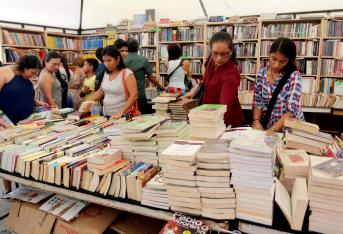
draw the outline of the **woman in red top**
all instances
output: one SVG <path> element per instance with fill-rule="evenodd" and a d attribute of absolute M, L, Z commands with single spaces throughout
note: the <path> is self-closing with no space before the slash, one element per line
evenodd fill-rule
<path fill-rule="evenodd" d="M 210 42 L 212 51 L 211 57 L 210 57 L 206 66 L 205 74 L 203 78 L 204 88 L 202 99 L 202 104 L 223 104 L 227 105 L 227 111 L 224 118 L 225 125 L 231 125 L 235 126 L 243 124 L 245 121 L 244 115 L 238 98 L 238 88 L 240 84 L 240 75 L 236 63 L 236 54 L 233 47 L 232 39 L 229 33 L 221 31 L 214 34 L 212 37 Z"/>

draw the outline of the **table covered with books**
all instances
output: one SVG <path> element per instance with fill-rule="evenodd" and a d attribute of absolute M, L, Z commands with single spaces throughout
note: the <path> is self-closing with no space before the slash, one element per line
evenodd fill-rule
<path fill-rule="evenodd" d="M 239 228 L 243 232 L 253 233 L 258 230 L 277 229 L 285 231 L 309 231 L 329 233 L 340 232 L 343 215 L 340 202 L 342 173 L 341 160 L 343 143 L 340 139 L 321 132 L 317 125 L 290 119 L 286 121 L 286 134 L 253 130 L 248 127 L 234 128 L 226 128 L 222 120 L 227 108 L 223 105 L 203 105 L 193 109 L 185 100 L 173 102 L 172 108 L 177 107 L 183 110 L 174 115 L 162 114 L 162 109 L 168 109 L 170 105 L 159 105 L 154 108 L 160 108 L 159 114 L 138 117 L 130 121 L 121 120 L 108 120 L 102 117 L 93 116 L 78 120 L 71 118 L 53 118 L 51 113 L 41 118 L 33 118 L 14 127 L 0 130 L 0 177 L 21 184 L 20 190 L 7 197 L 20 199 L 26 188 L 43 192 L 42 200 L 47 199 L 51 202 L 64 196 L 73 208 L 60 214 L 57 210 L 53 214 L 65 220 L 70 220 L 89 203 L 93 203 L 159 219 L 168 220 L 174 212 L 180 212 L 202 219 L 214 230 L 231 230 Z M 67 198 L 76 200 L 73 204 Z M 42 207 L 48 211 L 52 209 Z"/>

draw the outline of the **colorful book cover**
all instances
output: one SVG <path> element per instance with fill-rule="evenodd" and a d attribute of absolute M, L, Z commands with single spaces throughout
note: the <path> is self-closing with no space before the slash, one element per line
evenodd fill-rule
<path fill-rule="evenodd" d="M 192 217 L 179 213 L 175 213 L 169 220 L 167 224 L 162 229 L 159 234 L 205 234 L 210 230 L 209 226 L 205 225 L 202 220 L 196 219 Z"/>
<path fill-rule="evenodd" d="M 3 111 L 0 110 L 0 126 L 4 127 L 5 128 L 10 128 L 15 126 L 13 122 L 5 115 Z"/>

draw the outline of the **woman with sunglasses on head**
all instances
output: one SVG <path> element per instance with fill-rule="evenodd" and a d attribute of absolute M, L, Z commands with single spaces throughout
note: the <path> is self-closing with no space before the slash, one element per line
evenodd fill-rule
<path fill-rule="evenodd" d="M 227 106 L 227 111 L 224 117 L 224 121 L 226 125 L 230 125 L 237 126 L 243 124 L 245 121 L 244 115 L 238 98 L 238 88 L 240 84 L 240 76 L 236 61 L 236 54 L 233 47 L 233 42 L 230 34 L 226 32 L 222 31 L 214 34 L 211 39 L 210 42 L 212 53 L 206 64 L 206 68 L 203 80 L 204 89 L 201 100 L 203 104 L 223 104 Z"/>
<path fill-rule="evenodd" d="M 269 53 L 269 65 L 261 69 L 258 73 L 255 86 L 253 108 L 253 127 L 254 129 L 278 131 L 284 127 L 284 122 L 286 118 L 290 117 L 304 120 L 304 116 L 300 106 L 300 101 L 302 86 L 302 81 L 300 73 L 297 69 L 295 64 L 296 52 L 296 47 L 294 42 L 288 38 L 278 38 L 271 46 Z"/>

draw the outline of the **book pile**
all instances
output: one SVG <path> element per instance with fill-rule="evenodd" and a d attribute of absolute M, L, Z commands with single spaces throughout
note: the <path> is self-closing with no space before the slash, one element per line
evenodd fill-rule
<path fill-rule="evenodd" d="M 267 225 L 272 225 L 273 213 L 274 190 L 275 186 L 273 182 L 273 170 L 275 159 L 276 140 L 275 135 L 267 135 L 264 131 L 248 130 L 243 133 L 231 142 L 230 147 L 230 163 L 232 175 L 231 180 L 231 184 L 233 184 L 236 194 L 236 217 L 242 219 Z"/>
<path fill-rule="evenodd" d="M 171 102 L 175 102 L 181 95 L 178 93 L 161 93 L 160 96 L 157 97 L 151 100 L 155 104 L 151 107 L 156 110 L 156 111 L 155 115 L 164 116 L 170 118 L 170 111 L 169 106 Z"/>
<path fill-rule="evenodd" d="M 277 151 L 277 157 L 282 166 L 281 172 L 280 175 L 280 181 L 287 190 L 289 192 L 291 192 L 296 178 L 298 177 L 301 178 L 307 178 L 308 176 L 310 166 L 309 163 L 309 157 L 305 150 L 290 150 L 280 149 L 278 150 Z"/>
<path fill-rule="evenodd" d="M 133 148 L 130 140 L 127 139 L 120 135 L 118 136 L 108 136 L 110 146 L 108 147 L 116 149 L 120 149 L 122 154 L 122 158 L 126 160 L 134 161 L 134 157 Z"/>
<path fill-rule="evenodd" d="M 341 233 L 343 226 L 343 220 L 342 197 L 343 192 L 342 188 L 343 174 L 343 159 L 334 159 L 323 157 L 310 156 L 311 170 L 309 177 L 309 197 L 310 203 L 309 205 L 311 212 L 309 219 L 309 230 L 321 233 Z"/>
<path fill-rule="evenodd" d="M 194 99 L 183 98 L 175 102 L 169 104 L 169 107 L 171 111 L 171 116 L 172 120 L 180 121 L 189 119 L 188 118 L 188 115 L 189 111 L 197 106 L 197 101 Z"/>
<path fill-rule="evenodd" d="M 159 155 L 167 148 L 177 140 L 180 140 L 189 139 L 190 135 L 190 129 L 186 122 L 182 121 L 183 122 L 173 122 L 169 120 L 169 121 L 166 122 L 156 130 L 155 135 L 156 133 L 156 140 L 158 143 L 158 153 Z"/>
<path fill-rule="evenodd" d="M 85 190 L 93 192 L 118 198 L 127 198 L 138 201 L 141 201 L 142 193 L 142 189 L 146 182 L 152 178 L 157 172 L 157 168 L 152 166 L 152 164 L 148 164 L 141 162 L 132 162 L 125 160 L 119 160 L 113 164 L 111 171 L 105 174 L 96 172 L 92 172 L 91 170 L 87 170 L 83 172 L 81 183 L 80 187 Z"/>
<path fill-rule="evenodd" d="M 197 215 L 201 215 L 201 206 L 200 193 L 196 183 L 196 178 L 195 174 L 196 168 L 196 154 L 202 146 L 204 142 L 198 141 L 177 141 L 168 147 L 160 156 L 160 164 L 164 173 L 164 181 L 166 185 L 169 200 L 172 210 Z"/>
<path fill-rule="evenodd" d="M 166 120 L 166 117 L 158 116 L 152 116 L 144 115 L 137 118 L 130 122 L 124 123 L 126 124 L 121 125 L 122 136 L 129 140 L 132 148 L 135 161 L 142 161 L 153 164 L 157 165 L 158 163 L 157 150 L 158 152 L 157 146 L 157 142 L 153 136 L 160 125 L 160 123 Z"/>
<path fill-rule="evenodd" d="M 121 155 L 121 151 L 117 149 L 106 149 L 91 155 L 87 157 L 87 168 L 90 172 L 91 171 L 100 175 L 103 175 L 113 171 L 118 165 L 117 161 L 121 160 L 122 156 Z"/>
<path fill-rule="evenodd" d="M 154 134 L 156 130 L 160 125 L 160 123 L 165 121 L 166 119 L 165 117 L 159 116 L 142 115 L 142 116 L 136 118 L 129 122 L 125 123 L 121 125 L 121 135 L 126 138 L 130 140 L 149 140 Z"/>
<path fill-rule="evenodd" d="M 161 171 L 153 177 L 149 182 L 147 182 L 143 189 L 142 199 L 141 204 L 144 205 L 148 206 L 162 209 L 167 210 L 169 210 L 170 206 L 167 191 L 164 182 L 164 176 L 162 171 Z"/>
<path fill-rule="evenodd" d="M 324 133 L 319 131 L 318 125 L 294 119 L 285 119 L 285 126 L 288 128 L 285 135 L 286 145 L 287 148 L 302 149 L 311 154 L 320 155 L 324 154 L 325 150 L 329 149 L 331 144 L 333 144 L 333 138 L 330 134 Z"/>
<path fill-rule="evenodd" d="M 202 148 L 198 151 L 197 156 L 198 161 L 196 173 L 196 184 L 200 192 L 202 216 L 214 219 L 223 219 L 221 220 L 235 219 L 235 202 L 236 204 L 235 194 L 232 187 L 230 189 L 230 175 L 229 146 L 229 142 L 226 140 L 209 140 L 211 141 L 206 141 Z"/>
<path fill-rule="evenodd" d="M 189 116 L 191 131 L 191 137 L 194 138 L 217 139 L 225 130 L 225 126 L 223 118 L 226 111 L 226 105 L 212 104 L 205 104 L 190 110 Z"/>
<path fill-rule="evenodd" d="M 152 164 L 154 165 L 158 165 L 158 155 L 157 153 L 158 149 L 157 142 L 155 138 L 156 137 L 151 137 L 150 139 L 144 140 L 131 141 L 131 143 L 133 151 L 135 161 L 139 161 Z"/>

